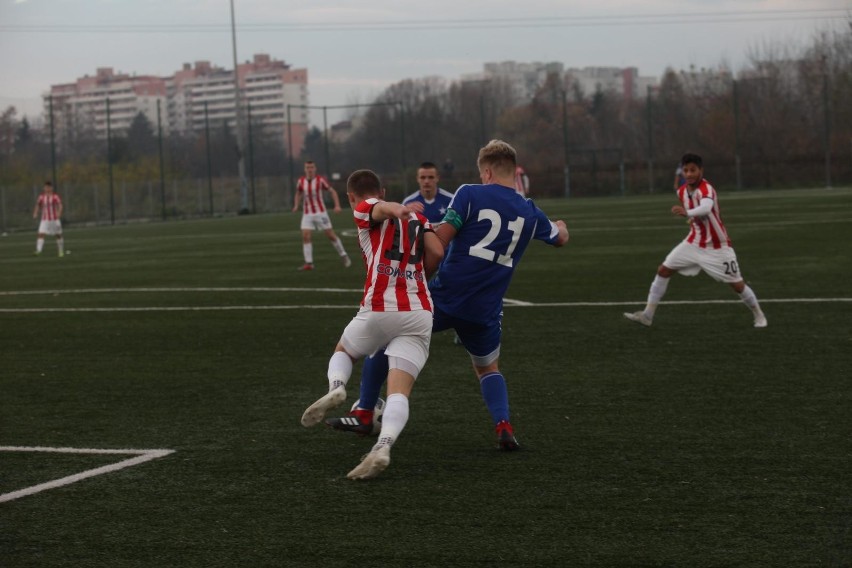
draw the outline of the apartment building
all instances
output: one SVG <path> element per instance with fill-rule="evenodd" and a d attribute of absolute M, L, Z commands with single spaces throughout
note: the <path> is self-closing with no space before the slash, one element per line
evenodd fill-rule
<path fill-rule="evenodd" d="M 208 61 L 199 61 L 194 64 L 184 64 L 182 69 L 167 77 L 129 75 L 115 72 L 112 68 L 99 68 L 95 76 L 85 76 L 72 83 L 53 85 L 44 97 L 45 116 L 50 120 L 49 113 L 52 102 L 55 131 L 59 139 L 72 141 L 79 136 L 92 134 L 98 138 L 106 138 L 106 101 L 110 103 L 110 129 L 117 135 L 127 131 L 136 115 L 141 111 L 153 125 L 157 125 L 157 103 L 160 102 L 160 123 L 165 133 L 173 132 L 185 135 L 202 132 L 206 122 L 214 129 L 226 124 L 233 130 L 236 126 L 236 113 L 233 71 L 213 65 Z M 241 90 L 244 125 L 250 112 L 253 127 L 280 138 L 285 145 L 289 143 L 288 137 L 292 132 L 294 149 L 298 152 L 303 146 L 308 127 L 308 109 L 291 108 L 289 125 L 287 121 L 287 105 L 308 105 L 307 69 L 293 69 L 285 62 L 273 59 L 268 54 L 255 54 L 251 60 L 237 65 L 237 74 Z"/>

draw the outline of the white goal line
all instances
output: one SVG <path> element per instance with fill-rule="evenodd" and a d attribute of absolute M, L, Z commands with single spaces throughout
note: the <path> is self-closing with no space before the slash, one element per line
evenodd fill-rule
<path fill-rule="evenodd" d="M 24 446 L 0 446 L 0 452 L 41 452 L 56 453 L 136 455 L 134 457 L 93 469 L 86 470 L 82 472 L 8 493 L 0 494 L 0 503 L 6 502 L 37 493 L 71 484 L 85 479 L 141 464 L 174 453 L 175 450 L 165 449 L 95 449 L 83 448 Z"/>

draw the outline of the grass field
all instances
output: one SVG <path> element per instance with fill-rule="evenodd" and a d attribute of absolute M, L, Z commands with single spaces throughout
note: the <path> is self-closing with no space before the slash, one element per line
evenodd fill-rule
<path fill-rule="evenodd" d="M 705 277 L 674 277 L 652 328 L 641 328 L 621 316 L 643 305 L 655 268 L 687 230 L 668 214 L 670 197 L 542 201 L 540 207 L 568 223 L 572 241 L 562 250 L 532 244 L 509 291 L 505 315 L 502 360 L 522 452 L 500 454 L 467 357 L 447 333 L 435 336 L 429 362 L 414 390 L 409 424 L 395 448 L 390 468 L 373 482 L 351 482 L 344 477 L 373 442 L 322 429 L 303 429 L 298 422 L 304 408 L 324 392 L 326 363 L 339 334 L 355 312 L 364 275 L 360 264 L 344 270 L 323 237 L 315 237 L 317 271 L 302 274 L 297 215 L 280 215 L 66 230 L 68 256 L 58 259 L 51 241 L 40 258 L 32 257 L 35 235 L 17 233 L 0 239 L 0 446 L 107 449 L 170 449 L 170 455 L 0 503 L 0 567 L 419 566 L 850 566 L 852 558 L 852 190 L 723 193 L 722 210 L 747 280 L 761 299 L 770 327 L 753 330 L 750 313 L 729 289 Z M 123 461 L 130 455 L 16 451 L 0 451 L 0 495 Z M 354 253 L 350 217 L 344 213 L 333 220 Z M 357 370 L 349 396 L 356 397 Z"/>

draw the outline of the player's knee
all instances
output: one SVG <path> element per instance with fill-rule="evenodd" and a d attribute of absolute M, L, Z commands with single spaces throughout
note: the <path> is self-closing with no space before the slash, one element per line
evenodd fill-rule
<path fill-rule="evenodd" d="M 731 288 L 737 293 L 739 294 L 743 292 L 745 288 L 745 281 L 741 280 L 737 282 L 730 283 Z"/>
<path fill-rule="evenodd" d="M 674 271 L 663 264 L 661 264 L 658 269 L 657 274 L 662 277 L 666 278 L 670 278 L 674 273 Z"/>

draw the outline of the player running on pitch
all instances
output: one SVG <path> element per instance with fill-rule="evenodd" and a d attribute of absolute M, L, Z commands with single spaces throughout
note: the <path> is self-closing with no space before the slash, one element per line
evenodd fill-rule
<path fill-rule="evenodd" d="M 483 398 L 491 416 L 497 436 L 497 448 L 506 451 L 518 450 L 519 446 L 511 424 L 506 381 L 498 366 L 502 336 L 503 296 L 528 245 L 534 238 L 559 248 L 569 240 L 568 232 L 563 220 L 552 222 L 533 202 L 520 196 L 514 189 L 516 151 L 502 140 L 493 140 L 480 150 L 477 161 L 482 184 L 463 185 L 457 190 L 442 223 L 436 229 L 436 234 L 449 249 L 430 287 L 435 306 L 433 332 L 454 329 L 470 356 Z M 380 393 L 383 377 L 365 366 L 362 376 L 359 407 L 349 414 L 362 424 L 353 426 L 350 420 L 338 418 L 327 420 L 328 424 L 336 429 L 364 434 L 371 428 L 374 407 Z"/>
<path fill-rule="evenodd" d="M 301 421 L 308 428 L 322 421 L 327 411 L 340 405 L 346 398 L 345 388 L 352 372 L 353 362 L 384 348 L 389 361 L 387 400 L 378 441 L 360 464 L 346 475 L 351 479 L 368 479 L 376 476 L 389 465 L 391 448 L 407 422 L 409 415 L 409 397 L 416 379 L 427 360 L 431 336 L 433 303 L 426 282 L 443 257 L 443 247 L 425 217 L 400 204 L 383 201 L 384 191 L 376 174 L 369 170 L 360 170 L 353 173 L 347 181 L 347 194 L 354 213 L 359 242 L 367 265 L 365 288 L 360 310 L 345 329 L 329 362 L 328 373 L 328 393 L 307 408 Z"/>
<path fill-rule="evenodd" d="M 717 281 L 729 284 L 753 314 L 753 325 L 757 328 L 767 327 L 767 320 L 752 289 L 744 282 L 734 249 L 721 218 L 717 194 L 712 185 L 703 178 L 703 160 L 698 154 L 687 153 L 682 158 L 681 162 L 685 183 L 676 190 L 681 205 L 672 206 L 671 213 L 687 218 L 690 230 L 686 238 L 672 250 L 660 266 L 650 288 L 645 310 L 623 314 L 627 319 L 648 326 L 652 325 L 656 309 L 667 289 L 670 277 L 676 272 L 689 276 L 695 276 L 702 270 Z"/>

